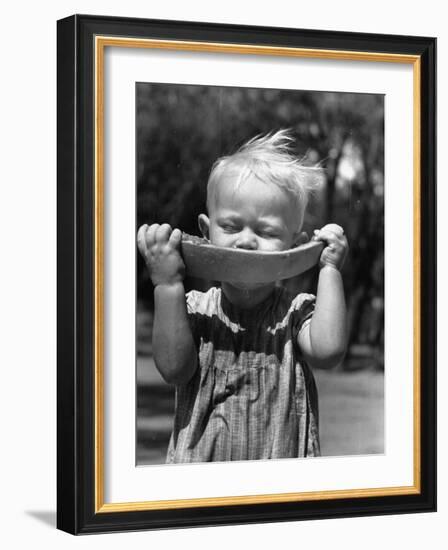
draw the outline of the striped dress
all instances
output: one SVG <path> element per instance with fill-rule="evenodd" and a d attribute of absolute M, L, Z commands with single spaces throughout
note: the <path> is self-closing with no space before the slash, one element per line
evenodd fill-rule
<path fill-rule="evenodd" d="M 195 374 L 187 384 L 176 387 L 176 400 L 174 424 L 167 455 L 167 463 L 271 459 L 289 457 L 319 456 L 317 393 L 311 370 L 301 356 L 297 343 L 297 335 L 310 319 L 314 309 L 315 297 L 304 293 L 291 298 L 283 288 L 276 288 L 265 301 L 251 309 L 241 309 L 230 303 L 219 288 L 214 287 L 205 293 L 194 291 L 187 294 L 187 309 L 192 330 L 198 351 L 198 367 Z"/>

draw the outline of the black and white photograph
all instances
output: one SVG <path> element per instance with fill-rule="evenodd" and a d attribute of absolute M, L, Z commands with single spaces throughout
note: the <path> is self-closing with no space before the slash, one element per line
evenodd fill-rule
<path fill-rule="evenodd" d="M 385 453 L 384 400 L 384 95 L 378 94 L 137 82 L 136 87 L 136 290 L 136 465 L 374 455 Z"/>
<path fill-rule="evenodd" d="M 58 527 L 73 534 L 162 528 L 330 518 L 435 510 L 434 312 L 434 229 L 432 225 L 434 200 L 434 39 L 312 31 L 81 16 L 58 21 L 58 95 L 58 271 L 61 284 L 58 288 Z"/>
<path fill-rule="evenodd" d="M 285 544 L 316 550 L 443 549 L 448 523 L 448 399 L 448 351 L 445 344 L 448 266 L 444 235 L 448 234 L 448 165 L 445 161 L 448 84 L 448 34 L 443 1 L 401 3 L 379 0 L 367 6 L 356 0 L 275 3 L 252 0 L 150 2 L 99 0 L 37 3 L 25 0 L 6 3 L 3 14 L 1 107 L 2 143 L 0 220 L 2 240 L 1 298 L 2 538 L 5 549 L 42 547 L 46 550 L 120 550 L 124 547 L 185 550 L 274 549 Z"/>

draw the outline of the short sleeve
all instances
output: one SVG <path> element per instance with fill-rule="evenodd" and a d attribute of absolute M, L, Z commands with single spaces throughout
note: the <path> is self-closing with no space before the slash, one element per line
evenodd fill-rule
<path fill-rule="evenodd" d="M 188 319 L 194 340 L 198 348 L 200 343 L 201 337 L 205 337 L 210 333 L 213 316 L 216 315 L 220 289 L 213 287 L 204 293 L 204 292 L 193 290 L 186 294 L 186 303 Z"/>
<path fill-rule="evenodd" d="M 186 294 L 186 300 L 187 314 L 190 326 L 195 343 L 198 344 L 198 317 L 200 306 L 202 293 L 194 290 L 192 290 Z"/>
<path fill-rule="evenodd" d="M 316 299 L 314 295 L 303 293 L 296 296 L 292 301 L 290 310 L 292 323 L 293 333 L 294 339 L 305 327 L 310 321 L 314 312 Z"/>
<path fill-rule="evenodd" d="M 190 315 L 194 315 L 198 309 L 198 308 L 200 301 L 200 295 L 203 294 L 197 291 L 193 290 L 189 291 L 186 295 L 186 299 L 187 313 L 190 317 Z"/>

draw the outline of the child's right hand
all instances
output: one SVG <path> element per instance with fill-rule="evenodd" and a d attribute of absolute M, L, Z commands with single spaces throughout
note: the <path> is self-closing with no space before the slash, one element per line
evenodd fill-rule
<path fill-rule="evenodd" d="M 185 273 L 185 266 L 180 253 L 180 245 L 182 237 L 182 232 L 178 229 L 173 230 L 169 224 L 153 224 L 149 227 L 146 223 L 138 229 L 137 240 L 138 248 L 144 259 L 148 268 L 154 286 L 161 285 L 170 285 L 183 281 Z"/>

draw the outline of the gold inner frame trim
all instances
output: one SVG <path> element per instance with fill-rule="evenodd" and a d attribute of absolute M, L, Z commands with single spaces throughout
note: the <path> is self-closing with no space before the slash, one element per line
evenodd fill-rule
<path fill-rule="evenodd" d="M 421 430 L 420 419 L 421 397 L 420 375 L 421 361 L 420 330 L 420 280 L 421 258 L 420 235 L 421 213 L 421 102 L 421 56 L 375 52 L 362 52 L 338 50 L 313 49 L 204 42 L 129 38 L 110 36 L 96 36 L 94 45 L 95 65 L 95 207 L 95 273 L 94 282 L 95 320 L 94 356 L 95 379 L 95 405 L 94 443 L 95 455 L 95 488 L 94 503 L 95 513 L 102 513 L 253 504 L 308 501 L 420 494 L 421 488 Z M 147 48 L 168 50 L 277 56 L 323 59 L 413 64 L 413 161 L 414 235 L 413 295 L 414 301 L 413 398 L 414 480 L 411 486 L 390 487 L 236 496 L 171 500 L 112 503 L 104 503 L 104 52 L 106 47 L 137 48 Z"/>

